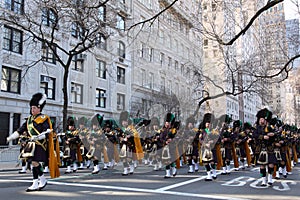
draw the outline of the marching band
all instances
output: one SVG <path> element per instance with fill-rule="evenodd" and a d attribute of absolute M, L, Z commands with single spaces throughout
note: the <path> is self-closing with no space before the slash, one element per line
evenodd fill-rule
<path fill-rule="evenodd" d="M 56 134 L 63 150 L 62 161 L 59 165 L 66 167 L 65 174 L 74 173 L 80 168 L 93 166 L 92 174 L 98 174 L 102 170 L 113 169 L 118 163 L 122 164 L 123 171 L 121 175 L 126 176 L 134 173 L 135 168 L 141 163 L 153 167 L 154 172 L 160 170 L 164 167 L 165 171 L 164 179 L 177 176 L 177 169 L 187 164 L 187 173 L 196 173 L 202 165 L 207 175 L 205 181 L 212 181 L 217 178 L 217 170 L 221 171 L 221 175 L 229 175 L 232 167 L 236 170 L 259 166 L 260 170 L 261 186 L 273 185 L 273 178 L 279 179 L 281 174 L 284 179 L 292 171 L 293 167 L 298 161 L 300 145 L 300 129 L 284 123 L 276 117 L 272 117 L 272 112 L 265 108 L 257 112 L 257 124 L 244 123 L 240 120 L 232 121 L 231 117 L 226 114 L 217 118 L 211 113 L 205 113 L 201 122 L 196 129 L 196 119 L 191 115 L 186 121 L 183 127 L 181 121 L 177 120 L 175 114 L 167 113 L 162 124 L 157 116 L 150 119 L 138 118 L 132 118 L 129 112 L 125 111 L 121 112 L 119 121 L 112 119 L 104 119 L 99 113 L 90 120 L 90 127 L 86 126 L 88 119 L 79 119 L 77 125 L 74 117 L 69 117 L 66 133 Z M 21 148 L 25 150 L 24 141 L 20 139 Z M 25 159 L 20 155 L 19 159 L 28 160 L 28 154 Z M 21 173 L 27 170 L 22 167 Z"/>

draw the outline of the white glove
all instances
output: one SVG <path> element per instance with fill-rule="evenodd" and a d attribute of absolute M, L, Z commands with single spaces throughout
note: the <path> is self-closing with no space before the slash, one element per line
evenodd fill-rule
<path fill-rule="evenodd" d="M 34 141 L 41 140 L 46 138 L 46 135 L 44 134 L 38 134 L 40 135 L 35 135 L 31 137 L 31 140 Z"/>
<path fill-rule="evenodd" d="M 13 131 L 13 135 L 12 133 L 8 138 L 7 136 L 7 143 L 8 143 L 13 140 L 19 138 L 19 134 L 16 130 L 14 133 Z"/>

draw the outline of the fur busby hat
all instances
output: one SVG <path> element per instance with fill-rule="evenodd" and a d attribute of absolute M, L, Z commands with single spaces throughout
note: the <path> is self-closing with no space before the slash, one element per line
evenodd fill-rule
<path fill-rule="evenodd" d="M 245 130 L 250 129 L 251 130 L 252 129 L 252 125 L 248 122 L 247 122 L 243 124 L 243 128 L 244 132 Z"/>
<path fill-rule="evenodd" d="M 165 122 L 171 122 L 169 123 L 173 125 L 175 121 L 175 115 L 171 113 L 167 113 L 166 117 L 165 118 Z"/>
<path fill-rule="evenodd" d="M 151 126 L 155 125 L 159 126 L 160 124 L 159 119 L 156 117 L 152 117 L 151 120 L 150 126 L 151 124 Z"/>
<path fill-rule="evenodd" d="M 232 120 L 231 116 L 227 115 L 229 114 L 223 114 L 225 115 L 220 116 L 218 120 L 220 123 L 226 122 L 224 123 L 229 124 L 233 121 Z"/>
<path fill-rule="evenodd" d="M 203 117 L 202 123 L 203 123 L 204 126 L 206 123 L 212 123 L 214 120 L 214 115 L 211 113 L 205 113 Z"/>
<path fill-rule="evenodd" d="M 130 121 L 129 114 L 129 112 L 127 111 L 122 111 L 120 114 L 119 123 L 122 124 L 122 121 Z"/>
<path fill-rule="evenodd" d="M 237 127 L 241 128 L 242 126 L 242 121 L 238 120 L 237 120 L 233 122 L 233 129 Z"/>
<path fill-rule="evenodd" d="M 99 115 L 101 114 L 96 114 L 91 120 L 91 125 L 93 125 L 102 126 L 103 120 L 103 116 Z"/>
<path fill-rule="evenodd" d="M 82 117 L 78 119 L 78 125 L 86 125 L 88 120 L 87 119 L 86 117 Z"/>
<path fill-rule="evenodd" d="M 258 111 L 256 116 L 257 118 L 257 125 L 259 120 L 261 118 L 264 118 L 268 123 L 272 118 L 272 112 L 270 111 L 266 108 L 265 108 L 263 109 L 262 109 Z"/>
<path fill-rule="evenodd" d="M 38 93 L 37 93 L 33 95 L 30 101 L 30 107 L 32 106 L 36 106 L 40 108 L 41 112 L 46 103 L 47 96 L 46 94 Z"/>
<path fill-rule="evenodd" d="M 108 128 L 112 129 L 114 123 L 113 122 L 111 119 L 107 119 L 109 120 L 105 120 L 104 123 L 104 128 Z"/>
<path fill-rule="evenodd" d="M 68 116 L 67 122 L 67 126 L 75 126 L 75 118 L 71 116 L 69 118 Z"/>
<path fill-rule="evenodd" d="M 215 119 L 214 115 L 211 113 L 205 113 L 203 117 L 203 119 L 201 123 L 200 124 L 199 129 L 205 129 L 206 123 L 212 123 Z"/>

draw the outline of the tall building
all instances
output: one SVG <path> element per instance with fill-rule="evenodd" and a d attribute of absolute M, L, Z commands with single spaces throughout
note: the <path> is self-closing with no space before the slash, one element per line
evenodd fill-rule
<path fill-rule="evenodd" d="M 199 84 L 195 84 L 193 70 L 202 68 L 202 40 L 200 35 L 193 30 L 193 20 L 199 19 L 199 1 L 180 1 L 153 20 L 136 26 L 134 24 L 151 18 L 174 1 L 165 0 L 151 1 L 135 0 L 113 0 L 104 5 L 94 7 L 89 14 L 85 16 L 80 8 L 86 5 L 81 1 L 61 1 L 62 5 L 42 6 L 26 0 L 16 5 L 14 0 L 8 0 L 0 4 L 0 15 L 21 16 L 29 25 L 38 26 L 31 31 L 38 34 L 34 37 L 19 26 L 8 23 L 4 17 L 0 24 L 0 61 L 1 71 L 0 114 L 1 126 L 0 145 L 7 145 L 5 138 L 17 128 L 29 114 L 29 102 L 32 95 L 37 92 L 43 92 L 47 94 L 47 104 L 42 112 L 49 115 L 57 128 L 62 129 L 62 112 L 65 101 L 62 90 L 68 88 L 68 116 L 73 116 L 77 118 L 84 116 L 90 118 L 97 113 L 107 118 L 113 118 L 118 121 L 120 112 L 125 110 L 130 112 L 132 117 L 150 117 L 158 115 L 162 120 L 167 112 L 174 112 L 178 120 L 184 120 L 190 115 L 195 113 Z M 85 41 L 94 47 L 70 57 L 67 53 L 72 53 L 77 46 L 86 47 L 79 42 L 90 33 Z M 76 17 L 87 17 L 84 26 L 75 20 Z M 54 43 L 40 42 L 39 35 L 47 39 L 53 39 Z M 69 68 L 63 68 L 67 62 L 71 62 Z M 72 17 L 69 11 L 73 11 L 76 15 Z M 99 1 L 91 1 L 89 3 L 99 3 Z M 68 9 L 63 8 L 69 3 Z M 86 25 L 90 26 L 87 30 Z"/>
<path fill-rule="evenodd" d="M 162 121 L 166 112 L 172 112 L 176 114 L 177 120 L 184 120 L 191 115 L 193 115 L 197 107 L 197 84 L 193 72 L 195 70 L 201 70 L 202 64 L 202 57 L 201 38 L 200 33 L 194 31 L 194 27 L 193 21 L 199 19 L 199 1 L 189 1 L 177 1 L 173 6 L 165 11 L 154 19 L 133 28 L 131 35 L 135 35 L 129 48 L 131 53 L 132 63 L 132 86 L 130 104 L 130 110 L 134 116 L 137 114 L 150 118 L 154 116 L 159 117 Z M 148 1 L 139 0 L 133 2 L 132 24 L 136 24 L 152 18 L 159 10 L 163 10 L 169 6 L 173 1 L 168 0 Z"/>
<path fill-rule="evenodd" d="M 228 91 L 230 92 L 234 90 L 234 93 L 238 93 L 240 86 L 246 87 L 251 84 L 251 77 L 244 72 L 259 66 L 260 55 L 257 53 L 260 46 L 260 41 L 258 41 L 260 31 L 258 22 L 254 23 L 241 37 L 232 44 L 227 46 L 220 44 L 220 40 L 227 42 L 234 38 L 247 23 L 254 14 L 258 10 L 259 6 L 257 1 L 245 1 L 241 2 L 235 1 L 207 1 L 202 1 L 202 18 L 204 29 L 203 47 L 204 55 L 204 64 L 203 69 L 204 73 L 208 75 L 209 80 L 206 86 L 211 96 L 224 94 Z M 256 118 L 255 116 L 257 111 L 261 106 L 261 98 L 254 93 L 242 93 L 236 96 L 230 95 L 225 95 L 209 101 L 210 109 L 218 116 L 224 114 L 228 114 L 235 120 L 239 119 L 245 122 L 255 123 Z"/>
<path fill-rule="evenodd" d="M 269 36 L 265 38 L 264 43 L 266 47 L 266 53 L 267 69 L 270 74 L 278 72 L 288 61 L 288 48 L 286 36 L 286 25 L 285 21 L 284 4 L 280 3 L 267 10 L 262 16 L 263 19 L 262 24 L 265 28 L 263 30 L 265 35 Z M 275 115 L 281 118 L 284 117 L 286 111 L 284 110 L 285 104 L 285 97 L 286 93 L 285 89 L 284 84 L 278 81 L 282 77 L 274 78 L 272 83 L 267 83 L 266 88 L 266 98 L 263 104 L 267 106 L 272 110 Z"/>

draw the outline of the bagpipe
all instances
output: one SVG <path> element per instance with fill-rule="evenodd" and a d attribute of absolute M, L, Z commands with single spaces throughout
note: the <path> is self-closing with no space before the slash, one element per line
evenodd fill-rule
<path fill-rule="evenodd" d="M 47 134 L 48 134 L 53 131 L 51 130 L 53 129 L 47 129 L 47 130 L 37 135 L 35 135 L 28 137 L 22 137 L 22 141 L 25 145 L 26 144 L 19 155 L 19 159 L 26 159 L 34 156 L 34 155 L 36 144 L 40 140 L 45 139 Z"/>

